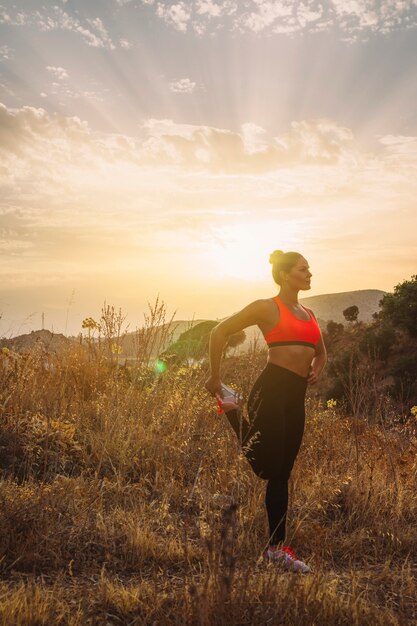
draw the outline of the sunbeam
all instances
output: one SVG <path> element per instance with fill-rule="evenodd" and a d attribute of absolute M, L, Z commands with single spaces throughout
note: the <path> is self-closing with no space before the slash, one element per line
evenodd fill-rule
<path fill-rule="evenodd" d="M 286 3 L 184 0 L 180 3 L 112 0 L 62 3 L 50 6 L 38 0 L 26 0 L 18 6 L 6 0 L 0 8 L 0 143 L 1 171 L 0 237 L 2 305 L 9 319 L 26 318 L 29 313 L 55 300 L 66 303 L 69 290 L 79 294 L 80 306 L 91 309 L 109 295 L 140 312 L 153 295 L 164 294 L 188 316 L 221 315 L 236 306 L 235 298 L 256 285 L 271 286 L 268 254 L 275 249 L 296 249 L 307 255 L 315 274 L 310 294 L 371 287 L 388 290 L 415 269 L 415 215 L 417 144 L 415 33 L 417 9 L 409 3 L 349 3 L 339 1 Z M 206 304 L 197 296 L 202 278 L 211 303 Z M 390 258 L 389 266 L 380 271 L 380 254 Z M 222 284 L 221 312 L 213 305 Z M 360 271 L 352 272 L 352 255 Z"/>

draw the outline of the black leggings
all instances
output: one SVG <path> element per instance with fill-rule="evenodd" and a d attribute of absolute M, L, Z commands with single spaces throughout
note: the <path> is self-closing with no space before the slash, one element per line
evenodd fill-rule
<path fill-rule="evenodd" d="M 227 411 L 226 415 L 241 443 L 245 455 L 255 473 L 267 481 L 265 501 L 268 515 L 270 534 L 270 543 L 274 545 L 284 541 L 287 509 L 288 505 L 288 482 L 294 462 L 300 447 L 304 431 L 305 411 L 304 403 L 307 384 L 307 379 L 287 369 L 272 363 L 267 364 L 254 384 L 248 399 L 248 410 L 249 422 L 243 419 L 242 413 L 235 410 Z"/>

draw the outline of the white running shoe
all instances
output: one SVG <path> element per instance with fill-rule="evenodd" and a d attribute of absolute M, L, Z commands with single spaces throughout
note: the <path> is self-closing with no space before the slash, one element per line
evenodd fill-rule
<path fill-rule="evenodd" d="M 297 559 L 289 547 L 281 546 L 270 546 L 265 551 L 263 555 L 264 559 L 278 564 L 283 566 L 284 568 L 294 572 L 309 573 L 311 570 L 309 566 L 301 560 Z"/>
<path fill-rule="evenodd" d="M 236 409 L 239 410 L 242 408 L 243 400 L 242 394 L 223 383 L 221 385 L 223 396 L 216 394 L 216 399 L 218 406 L 218 412 L 221 413 Z"/>

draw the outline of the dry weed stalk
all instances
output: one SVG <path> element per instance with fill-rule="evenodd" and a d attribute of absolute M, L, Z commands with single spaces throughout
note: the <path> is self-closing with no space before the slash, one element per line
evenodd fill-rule
<path fill-rule="evenodd" d="M 293 471 L 289 531 L 293 546 L 314 567 L 314 575 L 303 578 L 281 573 L 258 561 L 266 539 L 266 516 L 263 503 L 265 485 L 253 475 L 226 420 L 215 412 L 215 405 L 203 388 L 204 366 L 170 367 L 159 373 L 151 364 L 158 346 L 165 347 L 166 335 L 157 330 L 166 312 L 162 302 L 151 308 L 146 331 L 138 334 L 137 364 L 122 365 L 116 352 L 109 353 L 115 335 L 122 345 L 124 316 L 111 307 L 106 309 L 108 341 L 97 342 L 92 328 L 89 342 L 52 356 L 39 350 L 25 355 L 0 355 L 0 470 L 0 567 L 3 579 L 0 601 L 0 623 L 86 626 L 104 624 L 268 624 L 414 624 L 417 618 L 415 521 L 417 517 L 415 435 L 345 414 L 338 407 L 307 399 L 308 416 L 303 446 Z M 247 394 L 263 364 L 266 354 L 254 351 L 225 361 L 225 379 Z M 352 394 L 359 414 L 365 411 L 366 378 Z"/>

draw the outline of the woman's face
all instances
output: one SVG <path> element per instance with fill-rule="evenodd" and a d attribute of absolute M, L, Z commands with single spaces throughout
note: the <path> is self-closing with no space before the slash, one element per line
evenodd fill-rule
<path fill-rule="evenodd" d="M 312 274 L 311 274 L 307 260 L 303 257 L 300 257 L 296 263 L 291 269 L 289 273 L 285 274 L 284 284 L 296 290 L 306 290 L 310 289 L 311 285 L 311 280 Z"/>

